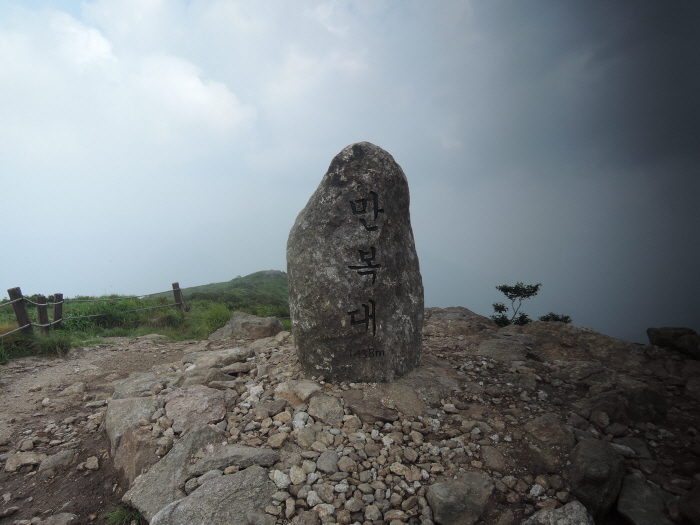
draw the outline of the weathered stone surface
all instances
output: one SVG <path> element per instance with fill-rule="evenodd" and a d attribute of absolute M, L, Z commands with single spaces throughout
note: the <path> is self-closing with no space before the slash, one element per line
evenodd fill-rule
<path fill-rule="evenodd" d="M 435 522 L 442 525 L 473 525 L 480 517 L 484 510 L 494 488 L 491 478 L 483 472 L 468 472 L 457 480 L 452 479 L 432 485 L 428 489 L 426 497 L 432 510 Z"/>
<path fill-rule="evenodd" d="M 329 425 L 334 425 L 342 422 L 344 414 L 343 406 L 340 400 L 336 397 L 323 394 L 318 394 L 310 398 L 308 413 L 317 420 L 319 420 Z"/>
<path fill-rule="evenodd" d="M 160 457 L 155 452 L 158 447 L 157 440 L 152 437 L 150 430 L 133 425 L 125 430 L 122 436 L 114 458 L 114 465 L 117 470 L 120 471 L 126 481 L 128 486 L 143 472 L 159 461 Z"/>
<path fill-rule="evenodd" d="M 279 384 L 275 389 L 275 398 L 287 400 L 292 407 L 295 407 L 305 403 L 312 394 L 321 390 L 321 386 L 314 381 L 308 380 L 290 380 Z"/>
<path fill-rule="evenodd" d="M 236 337 L 259 339 L 274 336 L 285 329 L 282 324 L 277 318 L 273 317 L 263 318 L 242 312 L 234 312 L 230 320 L 221 328 L 212 333 L 208 338 L 210 340 L 218 340 Z"/>
<path fill-rule="evenodd" d="M 38 470 L 40 472 L 49 469 L 51 469 L 57 472 L 66 468 L 72 464 L 78 451 L 74 449 L 68 449 L 49 456 L 44 459 L 40 464 Z"/>
<path fill-rule="evenodd" d="M 303 369 L 309 375 L 349 381 L 391 381 L 415 369 L 420 364 L 423 317 L 423 289 L 410 221 L 408 184 L 402 170 L 387 152 L 369 143 L 363 142 L 346 147 L 334 159 L 316 191 L 298 217 L 290 233 L 287 248 L 290 306 L 296 350 Z"/>
<path fill-rule="evenodd" d="M 680 515 L 684 517 L 692 523 L 692 525 L 700 525 L 700 482 L 696 482 L 692 490 L 680 498 L 679 505 L 679 509 Z"/>
<path fill-rule="evenodd" d="M 77 515 L 70 513 L 59 513 L 41 521 L 39 525 L 68 525 L 77 524 L 79 520 Z"/>
<path fill-rule="evenodd" d="M 624 477 L 617 505 L 618 512 L 630 523 L 634 525 L 672 525 L 673 522 L 668 519 L 664 512 L 664 502 L 652 489 L 643 478 L 632 475 L 628 475 Z"/>
<path fill-rule="evenodd" d="M 521 524 L 523 525 L 595 525 L 595 522 L 586 509 L 580 502 L 574 501 L 558 509 L 543 509 L 539 511 Z"/>
<path fill-rule="evenodd" d="M 664 397 L 654 390 L 646 387 L 640 387 L 630 389 L 605 392 L 579 402 L 578 406 L 583 407 L 592 412 L 598 411 L 606 413 L 611 422 L 617 422 L 628 426 L 636 422 L 651 422 L 655 424 L 662 423 L 667 418 L 668 404 Z"/>
<path fill-rule="evenodd" d="M 398 420 L 398 411 L 383 404 L 382 401 L 381 391 L 376 390 L 372 391 L 348 390 L 341 393 L 346 406 L 348 406 L 355 415 L 361 419 L 363 423 L 373 424 L 378 421 L 392 422 Z"/>
<path fill-rule="evenodd" d="M 182 357 L 182 362 L 186 364 L 190 363 L 194 364 L 197 368 L 203 369 L 208 368 L 221 368 L 239 362 L 243 361 L 255 354 L 251 348 L 232 348 L 227 349 L 214 351 L 200 351 L 187 354 Z"/>
<path fill-rule="evenodd" d="M 153 388 L 159 384 L 166 386 L 177 381 L 181 378 L 181 374 L 169 367 L 159 367 L 157 369 L 145 372 L 133 372 L 125 379 L 114 382 L 114 392 L 112 396 L 113 399 L 120 399 L 134 397 L 139 397 L 145 393 L 151 393 Z"/>
<path fill-rule="evenodd" d="M 111 454 L 114 455 L 122 437 L 127 428 L 142 419 L 148 420 L 153 413 L 157 410 L 159 403 L 158 399 L 140 397 L 142 398 L 132 398 L 114 399 L 109 403 L 105 421 L 106 430 L 111 443 Z"/>
<path fill-rule="evenodd" d="M 149 522 L 156 513 L 171 502 L 185 497 L 184 484 L 186 477 L 187 468 L 195 453 L 204 447 L 222 439 L 221 435 L 206 424 L 192 429 L 157 463 L 147 472 L 137 477 L 132 486 L 123 496 L 123 501 L 140 511 Z"/>
<path fill-rule="evenodd" d="M 207 451 L 207 455 L 189 467 L 187 471 L 189 476 L 199 476 L 214 469 L 223 470 L 227 467 L 233 465 L 245 469 L 254 465 L 269 467 L 280 460 L 280 455 L 272 450 L 238 445 L 221 445 L 217 444 L 212 448 L 211 452 Z"/>
<path fill-rule="evenodd" d="M 694 359 L 700 360 L 700 335 L 686 335 L 678 338 L 675 342 L 675 347 L 680 351 L 685 354 Z"/>
<path fill-rule="evenodd" d="M 424 334 L 429 335 L 440 333 L 455 335 L 474 335 L 484 330 L 491 330 L 496 331 L 500 328 L 493 320 L 475 313 L 468 309 L 463 307 L 450 307 L 446 308 L 425 308 L 425 315 Z"/>
<path fill-rule="evenodd" d="M 270 503 L 272 494 L 276 491 L 275 485 L 269 480 L 266 470 L 258 466 L 253 466 L 235 474 L 216 477 L 209 480 L 185 498 L 171 503 L 156 514 L 150 521 L 151 525 L 191 525 L 197 523 L 212 525 L 228 525 L 232 523 L 250 524 L 252 515 L 259 512 Z"/>
<path fill-rule="evenodd" d="M 483 341 L 479 346 L 475 353 L 478 355 L 490 357 L 499 361 L 507 363 L 524 360 L 535 351 L 536 345 L 536 339 L 532 336 L 525 334 L 505 332 L 500 332 L 493 338 Z"/>
<path fill-rule="evenodd" d="M 21 467 L 27 465 L 38 465 L 47 458 L 46 454 L 34 452 L 19 452 L 7 458 L 4 468 L 6 472 L 15 472 Z"/>
<path fill-rule="evenodd" d="M 655 328 L 651 327 L 647 329 L 647 334 L 652 345 L 665 348 L 675 348 L 677 340 L 684 336 L 693 335 L 697 335 L 696 331 L 690 328 L 684 327 L 669 327 Z"/>
<path fill-rule="evenodd" d="M 610 444 L 605 441 L 593 439 L 583 439 L 573 450 L 570 457 L 571 462 L 570 473 L 571 484 L 573 493 L 585 506 L 595 519 L 606 514 L 618 497 L 624 473 L 624 467 L 620 458 Z"/>
<path fill-rule="evenodd" d="M 570 450 L 575 444 L 575 440 L 572 431 L 560 422 L 555 414 L 550 413 L 539 417 L 527 423 L 524 428 L 528 433 L 543 443 L 552 446 L 560 446 Z"/>
<path fill-rule="evenodd" d="M 165 397 L 165 413 L 172 422 L 173 430 L 179 433 L 195 424 L 202 424 L 215 423 L 222 420 L 226 413 L 226 405 L 223 392 L 218 390 L 199 385 L 195 385 L 176 390 Z"/>

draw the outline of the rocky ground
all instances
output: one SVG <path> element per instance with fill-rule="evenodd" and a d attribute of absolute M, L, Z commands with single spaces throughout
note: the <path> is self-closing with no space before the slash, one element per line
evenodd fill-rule
<path fill-rule="evenodd" d="M 700 362 L 674 350 L 629 343 L 557 322 L 498 329 L 491 321 L 462 308 L 427 310 L 422 367 L 408 377 L 390 384 L 332 383 L 302 376 L 287 332 L 269 338 L 171 343 L 157 336 L 105 340 L 102 345 L 73 350 L 66 359 L 20 359 L 0 368 L 0 524 L 104 523 L 104 513 L 113 505 L 127 503 L 140 511 L 151 524 L 201 523 L 308 524 L 498 524 L 632 524 L 700 523 Z"/>

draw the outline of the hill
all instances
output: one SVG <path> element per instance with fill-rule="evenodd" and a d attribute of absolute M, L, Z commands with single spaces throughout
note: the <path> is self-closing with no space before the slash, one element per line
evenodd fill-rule
<path fill-rule="evenodd" d="M 262 316 L 289 317 L 288 284 L 286 272 L 275 270 L 268 270 L 253 273 L 243 277 L 238 276 L 229 281 L 196 286 L 182 289 L 186 301 L 208 301 L 225 304 L 231 310 L 239 310 Z"/>

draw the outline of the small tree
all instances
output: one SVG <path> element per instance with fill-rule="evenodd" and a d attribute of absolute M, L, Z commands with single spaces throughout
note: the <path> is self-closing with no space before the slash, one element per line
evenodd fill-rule
<path fill-rule="evenodd" d="M 491 317 L 499 327 L 503 327 L 514 324 L 523 326 L 533 321 L 526 313 L 520 311 L 523 301 L 537 295 L 542 285 L 540 282 L 534 285 L 526 285 L 521 282 L 517 282 L 516 285 L 503 285 L 495 287 L 500 291 L 511 301 L 511 305 L 512 315 L 509 317 L 507 313 L 510 309 L 504 303 L 500 302 L 493 303 L 494 313 Z M 537 319 L 543 321 L 558 321 L 570 323 L 571 319 L 569 316 L 557 314 L 551 312 Z"/>

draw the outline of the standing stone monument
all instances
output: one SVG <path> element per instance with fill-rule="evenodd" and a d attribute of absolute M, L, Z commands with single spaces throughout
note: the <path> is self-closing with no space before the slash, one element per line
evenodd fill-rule
<path fill-rule="evenodd" d="M 345 147 L 332 161 L 319 186 L 297 218 L 288 238 L 287 256 L 290 307 L 296 351 L 306 375 L 334 380 L 360 382 L 378 382 L 391 381 L 413 370 L 420 365 L 424 308 L 423 288 L 410 220 L 408 183 L 402 169 L 388 152 L 368 142 L 362 142 Z"/>

